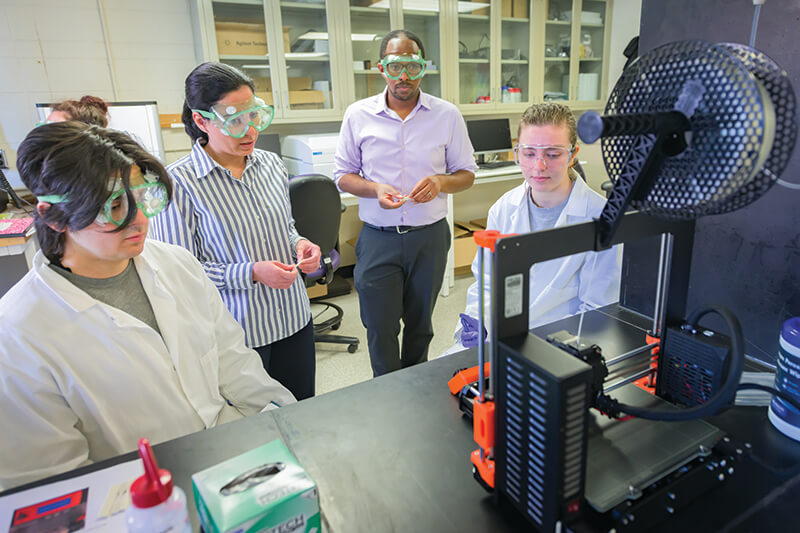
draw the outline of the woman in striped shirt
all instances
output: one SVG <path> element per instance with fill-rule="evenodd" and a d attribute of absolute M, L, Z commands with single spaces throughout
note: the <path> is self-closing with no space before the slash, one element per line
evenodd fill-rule
<path fill-rule="evenodd" d="M 315 353 L 309 301 L 298 269 L 308 274 L 320 268 L 320 248 L 296 232 L 289 202 L 288 174 L 278 155 L 253 148 L 259 132 L 268 127 L 273 115 L 273 109 L 255 96 L 253 81 L 237 69 L 221 63 L 207 62 L 196 67 L 186 79 L 182 119 L 187 133 L 193 140 L 193 151 L 167 168 L 173 181 L 174 193 L 172 204 L 150 224 L 153 238 L 183 246 L 198 258 L 232 314 L 245 330 L 247 344 L 258 352 L 268 373 L 283 384 L 300 400 L 314 395 Z"/>

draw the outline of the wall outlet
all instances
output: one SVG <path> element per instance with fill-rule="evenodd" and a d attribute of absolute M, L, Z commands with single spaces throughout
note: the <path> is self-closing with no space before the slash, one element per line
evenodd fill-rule
<path fill-rule="evenodd" d="M 0 169 L 8 169 L 8 161 L 6 158 L 5 152 L 1 149 L 0 150 Z"/>

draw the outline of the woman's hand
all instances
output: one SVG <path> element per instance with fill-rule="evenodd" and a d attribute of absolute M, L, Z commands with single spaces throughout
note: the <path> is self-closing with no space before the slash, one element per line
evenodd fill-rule
<path fill-rule="evenodd" d="M 306 239 L 302 239 L 297 243 L 296 250 L 298 262 L 297 266 L 303 273 L 308 274 L 312 273 L 320 268 L 321 250 L 317 245 Z"/>
<path fill-rule="evenodd" d="M 254 264 L 253 269 L 253 281 L 262 283 L 272 288 L 279 289 L 285 289 L 291 286 L 298 275 L 298 271 L 295 265 L 288 265 L 275 261 L 262 261 Z"/>

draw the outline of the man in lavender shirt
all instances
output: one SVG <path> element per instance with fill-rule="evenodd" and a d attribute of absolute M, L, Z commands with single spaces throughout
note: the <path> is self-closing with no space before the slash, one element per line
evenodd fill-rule
<path fill-rule="evenodd" d="M 359 197 L 359 215 L 364 224 L 356 245 L 355 285 L 359 295 L 361 319 L 366 329 L 373 374 L 377 376 L 425 361 L 433 334 L 432 313 L 443 279 L 450 239 L 450 230 L 445 218 L 447 213 L 447 194 L 463 191 L 472 185 L 476 166 L 463 117 L 454 105 L 419 90 L 424 72 L 424 48 L 420 38 L 406 30 L 394 30 L 381 41 L 379 69 L 388 85 L 381 94 L 358 101 L 348 108 L 343 119 L 335 160 L 335 178 L 339 189 Z M 401 318 L 404 325 L 401 350 L 398 340 Z"/>

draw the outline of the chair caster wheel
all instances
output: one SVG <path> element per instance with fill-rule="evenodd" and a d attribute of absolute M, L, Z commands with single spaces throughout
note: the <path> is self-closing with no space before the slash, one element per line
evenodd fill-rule
<path fill-rule="evenodd" d="M 330 327 L 332 328 L 330 329 L 334 330 L 338 330 L 340 328 L 340 324 L 336 324 Z"/>
<path fill-rule="evenodd" d="M 358 347 L 358 345 L 356 344 L 350 344 L 347 349 L 349 353 L 354 353 L 357 351 Z"/>

